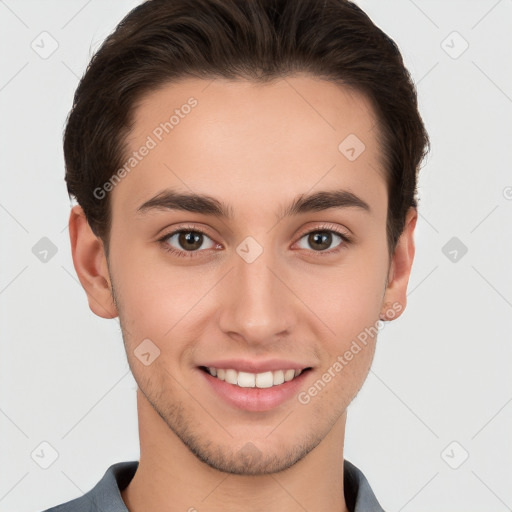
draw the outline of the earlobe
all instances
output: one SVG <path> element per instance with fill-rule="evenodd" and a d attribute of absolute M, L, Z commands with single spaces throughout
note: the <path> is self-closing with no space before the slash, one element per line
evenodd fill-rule
<path fill-rule="evenodd" d="M 103 318 L 114 318 L 118 316 L 118 312 L 113 300 L 111 283 L 103 243 L 92 231 L 81 206 L 77 205 L 72 208 L 69 221 L 69 230 L 73 262 L 78 277 L 87 295 L 89 306 L 93 313 Z"/>
<path fill-rule="evenodd" d="M 407 302 L 407 288 L 415 252 L 414 234 L 417 218 L 417 208 L 411 207 L 407 212 L 404 229 L 397 243 L 391 263 L 388 275 L 388 281 L 380 314 L 380 320 L 392 320 L 399 317 L 405 309 Z"/>

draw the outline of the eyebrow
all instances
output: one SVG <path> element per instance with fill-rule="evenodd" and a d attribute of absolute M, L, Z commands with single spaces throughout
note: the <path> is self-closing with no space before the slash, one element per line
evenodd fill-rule
<path fill-rule="evenodd" d="M 233 210 L 230 205 L 226 204 L 211 196 L 200 194 L 178 192 L 171 189 L 166 189 L 154 197 L 143 203 L 136 211 L 140 214 L 145 214 L 151 211 L 166 210 L 178 210 L 213 216 L 228 220 L 234 219 Z M 279 210 L 277 214 L 277 220 L 290 216 L 311 212 L 327 210 L 333 208 L 356 208 L 371 214 L 371 209 L 367 202 L 348 190 L 333 190 L 331 191 L 321 191 L 306 195 L 302 194 L 298 196 L 287 206 Z"/>

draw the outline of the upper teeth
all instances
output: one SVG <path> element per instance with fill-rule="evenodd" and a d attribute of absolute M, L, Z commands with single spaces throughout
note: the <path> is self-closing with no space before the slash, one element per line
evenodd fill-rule
<path fill-rule="evenodd" d="M 217 369 L 212 367 L 208 367 L 209 373 L 214 376 L 231 384 L 237 385 L 241 387 L 249 387 L 268 388 L 282 383 L 288 381 L 301 374 L 302 370 L 297 370 L 291 369 L 285 370 L 269 371 L 261 373 L 256 373 L 240 372 L 233 369 Z"/>

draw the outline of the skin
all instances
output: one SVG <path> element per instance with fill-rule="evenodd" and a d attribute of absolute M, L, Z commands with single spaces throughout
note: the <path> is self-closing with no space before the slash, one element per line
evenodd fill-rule
<path fill-rule="evenodd" d="M 130 152 L 140 147 L 156 126 L 194 95 L 199 104 L 111 192 L 113 218 L 108 262 L 101 241 L 93 234 L 79 205 L 72 209 L 69 225 L 74 265 L 94 313 L 107 319 L 119 316 L 129 364 L 138 384 L 137 397 L 140 440 L 140 463 L 134 478 L 121 495 L 130 511 L 159 510 L 258 511 L 347 510 L 343 495 L 343 450 L 347 407 L 360 389 L 370 369 L 377 337 L 369 338 L 367 345 L 306 405 L 293 398 L 270 411 L 254 412 L 237 409 L 221 400 L 206 384 L 197 367 L 201 362 L 223 358 L 265 359 L 284 358 L 312 367 L 301 389 L 306 391 L 347 350 L 360 332 L 388 317 L 392 303 L 399 306 L 395 319 L 405 310 L 407 286 L 414 256 L 414 230 L 418 214 L 412 207 L 407 214 L 405 229 L 390 260 L 386 240 L 387 191 L 380 159 L 375 118 L 369 102 L 362 95 L 308 75 L 295 75 L 262 86 L 245 81 L 187 79 L 149 94 L 136 106 L 134 127 L 128 139 Z M 232 221 L 196 213 L 163 209 L 140 215 L 137 207 L 167 188 L 206 194 L 229 204 L 234 214 Z M 276 220 L 276 213 L 300 194 L 344 188 L 370 204 L 371 212 L 352 207 L 311 212 Z M 164 251 L 165 244 L 186 253 L 176 236 L 161 243 L 157 239 L 188 224 L 208 235 L 192 257 L 181 258 Z M 349 245 L 334 236 L 322 253 L 306 234 L 312 231 L 325 231 L 324 223 L 353 237 Z M 367 146 L 357 160 L 349 161 L 337 147 L 352 132 Z M 263 253 L 250 264 L 240 257 L 235 248 L 249 235 L 261 245 Z M 147 367 L 134 354 L 134 349 L 148 337 L 160 350 L 160 355 Z"/>

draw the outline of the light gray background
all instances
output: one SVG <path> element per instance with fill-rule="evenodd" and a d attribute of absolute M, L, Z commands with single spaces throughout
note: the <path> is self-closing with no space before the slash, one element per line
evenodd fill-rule
<path fill-rule="evenodd" d="M 363 470 L 386 511 L 504 511 L 512 508 L 512 351 L 510 327 L 512 309 L 511 236 L 512 202 L 511 144 L 512 140 L 512 1 L 362 0 L 357 3 L 397 42 L 418 87 L 420 109 L 432 140 L 432 151 L 420 174 L 420 218 L 416 234 L 417 251 L 409 287 L 408 306 L 403 316 L 382 329 L 373 366 L 366 384 L 349 409 L 345 456 Z M 0 0 L 0 174 L 0 216 L 2 235 L 0 271 L 0 512 L 33 512 L 76 497 L 93 487 L 112 463 L 139 458 L 134 381 L 128 368 L 118 323 L 97 318 L 90 311 L 72 265 L 67 228 L 70 205 L 63 180 L 62 131 L 78 80 L 94 50 L 136 2 Z M 31 250 L 44 236 L 51 240 L 58 252 L 42 262 Z M 31 46 L 33 41 L 48 52 L 52 43 L 42 32 L 46 30 L 59 45 L 53 54 L 43 59 Z M 46 470 L 40 466 L 51 462 L 53 448 L 59 456 Z M 453 236 L 455 245 L 443 249 Z M 469 250 L 462 256 L 461 243 Z M 466 40 L 469 46 L 460 56 Z"/>

